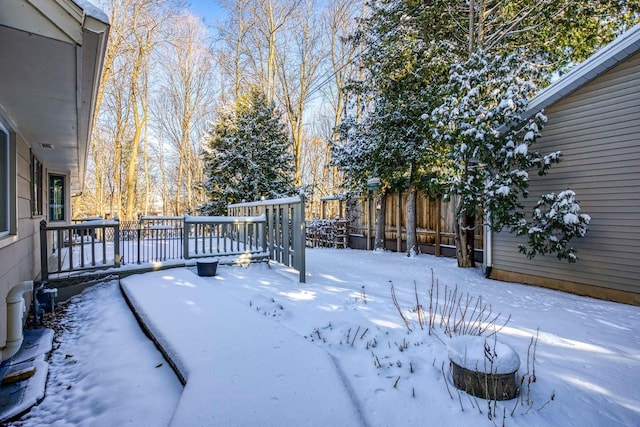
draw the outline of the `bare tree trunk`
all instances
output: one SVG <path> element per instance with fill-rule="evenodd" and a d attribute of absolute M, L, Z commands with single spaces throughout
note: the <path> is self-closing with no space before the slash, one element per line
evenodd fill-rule
<path fill-rule="evenodd" d="M 168 207 L 170 203 L 168 196 L 167 179 L 163 145 L 164 144 L 160 143 L 159 150 L 159 165 L 161 176 L 161 188 L 162 210 L 162 214 L 166 216 L 169 212 Z"/>
<path fill-rule="evenodd" d="M 462 205 L 460 197 L 456 202 L 455 240 L 456 246 L 456 254 L 458 265 L 459 267 L 468 268 L 475 267 L 474 250 L 474 227 L 475 218 L 472 216 L 462 214 Z"/>
<path fill-rule="evenodd" d="M 137 194 L 137 180 L 138 158 L 140 147 L 142 131 L 148 118 L 148 107 L 144 93 L 144 85 L 143 78 L 146 65 L 149 59 L 149 52 L 152 47 L 156 22 L 150 11 L 145 10 L 146 5 L 143 3 L 136 6 L 134 10 L 132 31 L 135 39 L 135 56 L 130 77 L 130 105 L 133 116 L 133 136 L 130 143 L 125 186 L 126 193 L 124 218 L 129 221 L 136 218 Z"/>
<path fill-rule="evenodd" d="M 413 183 L 411 183 L 408 190 L 407 200 L 406 217 L 407 224 L 406 225 L 406 234 L 407 240 L 406 244 L 407 256 L 414 256 L 418 254 L 417 231 L 416 202 L 417 191 Z"/>
<path fill-rule="evenodd" d="M 109 166 L 105 164 L 106 160 L 105 151 L 107 148 L 107 141 L 97 134 L 101 131 L 97 125 L 97 118 L 101 111 L 106 87 L 112 80 L 114 63 L 121 40 L 121 35 L 116 31 L 112 31 L 109 37 L 110 41 L 107 47 L 104 60 L 101 80 L 96 99 L 92 142 L 91 149 L 94 168 L 95 190 L 95 208 L 99 216 L 106 217 L 106 208 L 105 187 L 107 184 L 105 177 L 105 173 Z M 122 11 L 120 8 L 112 7 L 110 19 L 111 22 L 118 22 Z M 110 205 L 110 209 L 113 209 L 113 193 L 111 190 Z"/>
<path fill-rule="evenodd" d="M 330 0 L 326 20 L 330 30 L 329 49 L 333 73 L 333 83 L 328 92 L 329 101 L 333 108 L 334 115 L 330 133 L 326 136 L 327 140 L 337 140 L 337 128 L 343 117 L 345 108 L 344 101 L 344 85 L 357 69 L 357 64 L 354 60 L 359 47 L 347 41 L 348 35 L 354 33 L 356 22 L 356 17 L 362 13 L 363 2 L 358 2 L 351 0 Z M 342 180 L 337 167 L 331 165 L 331 146 L 327 142 L 325 152 L 325 163 L 322 176 L 322 184 L 331 192 L 336 193 Z"/>
<path fill-rule="evenodd" d="M 468 49 L 470 53 L 474 51 L 476 46 L 475 45 L 475 0 L 469 0 L 469 42 Z"/>
<path fill-rule="evenodd" d="M 163 99 L 159 100 L 154 109 L 154 114 L 159 130 L 170 142 L 176 153 L 176 180 L 174 214 L 180 215 L 187 211 L 191 212 L 196 208 L 195 185 L 194 178 L 199 175 L 195 172 L 200 165 L 198 144 L 193 141 L 200 141 L 200 135 L 196 135 L 197 130 L 201 132 L 206 128 L 206 122 L 213 107 L 212 70 L 213 55 L 207 45 L 207 29 L 194 17 L 182 17 L 176 19 L 172 34 L 172 43 L 167 45 L 163 55 L 163 68 L 166 76 L 162 83 Z"/>
<path fill-rule="evenodd" d="M 384 250 L 386 241 L 385 229 L 386 223 L 386 207 L 387 195 L 386 191 L 381 190 L 378 194 L 377 198 L 376 209 L 377 209 L 376 216 L 375 241 L 375 250 Z"/>
<path fill-rule="evenodd" d="M 319 27 L 316 23 L 314 17 L 313 2 L 309 1 L 299 7 L 297 13 L 290 12 L 288 17 L 294 30 L 282 35 L 283 45 L 278 52 L 273 52 L 277 67 L 276 71 L 280 82 L 280 102 L 284 108 L 291 132 L 292 142 L 292 151 L 294 158 L 294 181 L 296 186 L 302 186 L 302 150 L 304 134 L 303 129 L 303 117 L 308 102 L 309 92 L 317 74 L 317 71 L 323 55 L 319 45 L 320 40 Z M 292 8 L 298 4 L 294 2 Z M 269 57 L 272 53 L 270 48 Z"/>
<path fill-rule="evenodd" d="M 144 173 L 145 184 L 144 205 L 144 214 L 149 215 L 150 206 L 151 190 L 149 167 L 149 147 L 148 120 L 145 120 L 144 127 L 144 142 L 143 151 Z M 144 74 L 144 84 L 143 101 L 144 105 L 149 105 L 148 83 L 149 77 L 149 69 L 148 64 L 146 64 Z"/>

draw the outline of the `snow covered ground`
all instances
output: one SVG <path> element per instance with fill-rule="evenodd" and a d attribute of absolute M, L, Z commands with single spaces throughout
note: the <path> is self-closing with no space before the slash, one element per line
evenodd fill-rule
<path fill-rule="evenodd" d="M 478 426 L 640 426 L 640 308 L 582 297 L 544 289 L 483 279 L 480 270 L 458 270 L 455 260 L 421 256 L 409 259 L 402 254 L 347 250 L 315 249 L 307 251 L 307 284 L 297 283 L 297 273 L 277 264 L 259 264 L 246 267 L 218 266 L 218 276 L 198 279 L 216 289 L 218 297 L 233 300 L 236 314 L 248 321 L 218 322 L 228 336 L 242 337 L 256 318 L 293 331 L 288 345 L 324 350 L 335 359 L 349 386 L 347 390 L 362 410 L 365 424 L 373 426 L 407 425 Z M 58 425 L 127 425 L 168 426 L 183 394 L 183 387 L 151 342 L 144 337 L 121 295 L 116 283 L 95 286 L 71 302 L 58 348 L 52 355 L 47 392 L 44 401 L 13 426 Z M 446 330 L 439 326 L 440 315 L 431 336 L 428 330 L 430 304 L 441 310 L 453 291 L 469 315 L 475 306 L 489 306 L 498 326 L 508 324 L 497 332 L 498 340 L 512 347 L 521 359 L 520 374 L 526 377 L 520 399 L 492 404 L 493 420 L 489 420 L 488 401 L 458 392 L 452 385 L 449 368 Z M 144 287 L 151 302 L 165 286 L 180 287 L 178 282 Z M 279 384 L 274 384 L 269 397 L 288 397 Z M 150 274 L 130 278 L 141 285 L 149 283 Z M 332 396 L 317 395 L 318 406 L 332 402 Z M 292 371 L 304 370 L 307 360 L 300 358 L 299 365 L 291 366 Z M 391 284 L 405 320 L 399 314 L 392 297 Z M 251 354 L 251 343 L 229 342 L 229 346 L 245 346 Z M 439 294 L 430 300 L 433 279 Z M 272 408 L 266 401 L 263 408 L 251 408 L 257 413 Z M 206 395 L 194 398 L 220 405 Z M 536 382 L 528 385 L 534 367 Z M 258 416 L 251 425 L 265 425 Z M 167 319 L 172 317 L 171 307 L 166 307 Z M 418 318 L 418 302 L 424 310 Z M 326 425 L 319 416 L 317 426 Z M 537 344 L 530 345 L 537 334 Z"/>

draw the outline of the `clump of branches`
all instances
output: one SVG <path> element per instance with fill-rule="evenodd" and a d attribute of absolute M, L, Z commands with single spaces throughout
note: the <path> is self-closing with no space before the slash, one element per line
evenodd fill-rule
<path fill-rule="evenodd" d="M 445 285 L 442 291 L 432 269 L 431 286 L 429 293 L 429 304 L 428 313 L 426 313 L 420 301 L 417 283 L 414 281 L 415 306 L 409 310 L 416 313 L 418 325 L 421 329 L 427 328 L 430 336 L 437 327 L 441 328 L 448 337 L 465 335 L 492 336 L 504 328 L 510 320 L 510 314 L 504 322 L 498 323 L 502 313 L 494 313 L 490 304 L 484 302 L 482 296 L 476 297 L 466 292 L 459 291 L 457 285 L 452 289 Z M 413 330 L 412 324 L 398 303 L 393 283 L 390 281 L 392 300 L 403 322 L 409 331 Z"/>
<path fill-rule="evenodd" d="M 429 291 L 430 302 L 429 306 L 428 327 L 429 335 L 437 325 L 450 337 L 463 335 L 492 336 L 505 327 L 510 320 L 510 314 L 503 323 L 497 324 L 502 314 L 493 312 L 491 304 L 484 302 L 482 296 L 476 297 L 464 292 L 459 291 L 457 285 L 452 290 L 446 285 L 441 293 L 440 284 L 435 278 L 432 271 L 431 289 Z M 441 302 L 440 295 L 444 296 Z"/>
<path fill-rule="evenodd" d="M 390 282 L 392 301 L 408 331 L 413 331 L 417 327 L 428 330 L 430 336 L 438 328 L 450 337 L 467 335 L 493 337 L 493 347 L 488 342 L 485 346 L 485 362 L 490 366 L 485 366 L 484 372 L 494 372 L 493 367 L 497 334 L 510 322 L 511 316 L 502 319 L 501 313 L 495 313 L 490 305 L 483 300 L 482 296 L 476 297 L 466 292 L 460 291 L 457 286 L 451 288 L 447 286 L 441 287 L 431 270 L 431 286 L 428 293 L 429 301 L 428 309 L 422 306 L 418 285 L 414 280 L 415 306 L 411 306 L 408 310 L 403 310 L 398 301 L 394 284 Z M 518 412 L 518 407 L 522 408 L 522 416 L 533 410 L 540 411 L 555 399 L 555 393 L 544 403 L 535 404 L 532 395 L 532 388 L 536 380 L 536 351 L 538 339 L 538 333 L 531 338 L 527 353 L 526 364 L 526 372 L 516 378 L 516 396 L 514 405 L 510 412 L 506 405 L 499 402 L 497 383 L 485 384 L 486 395 L 479 399 L 457 389 L 457 399 L 449 387 L 449 381 L 446 376 L 444 362 L 441 370 L 450 398 L 459 401 L 462 411 L 465 411 L 465 394 L 472 407 L 481 414 L 485 413 L 481 401 L 486 401 L 486 415 L 494 424 L 502 418 L 503 427 L 509 414 L 513 417 Z M 407 313 L 414 313 L 414 317 Z"/>
<path fill-rule="evenodd" d="M 397 299 L 393 282 L 390 281 L 390 287 L 392 299 L 393 303 L 397 310 L 403 322 L 409 331 L 413 329 L 409 320 L 405 315 Z"/>

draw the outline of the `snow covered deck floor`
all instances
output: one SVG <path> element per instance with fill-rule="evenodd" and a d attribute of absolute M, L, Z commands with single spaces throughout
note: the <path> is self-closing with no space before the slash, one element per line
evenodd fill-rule
<path fill-rule="evenodd" d="M 183 268 L 131 276 L 121 280 L 121 286 L 134 311 L 170 359 L 186 382 L 184 390 L 172 419 L 172 426 L 193 426 L 294 425 L 299 426 L 322 425 L 364 425 L 363 417 L 350 388 L 331 356 L 323 350 L 276 322 L 233 299 L 221 289 L 225 280 L 221 277 L 201 278 L 189 269 Z"/>

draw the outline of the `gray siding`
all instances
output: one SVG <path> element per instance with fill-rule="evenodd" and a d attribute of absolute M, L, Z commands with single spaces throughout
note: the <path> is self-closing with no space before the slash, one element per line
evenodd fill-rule
<path fill-rule="evenodd" d="M 550 174 L 541 178 L 532 174 L 531 195 L 527 203 L 530 208 L 542 193 L 562 191 L 567 188 L 574 190 L 584 212 L 593 218 L 586 238 L 574 241 L 579 259 L 575 264 L 559 261 L 553 256 L 539 257 L 529 260 L 517 251 L 518 239 L 504 232 L 495 235 L 493 243 L 493 265 L 494 269 L 636 293 L 640 293 L 640 54 L 637 54 L 546 110 L 548 120 L 541 139 L 534 148 L 543 153 L 561 150 L 564 156 L 562 162 L 551 169 Z"/>
<path fill-rule="evenodd" d="M 30 152 L 28 147 L 18 136 L 16 149 L 17 191 L 16 197 L 17 211 L 17 234 L 5 238 L 6 242 L 0 247 L 0 301 L 5 301 L 7 294 L 11 288 L 22 281 L 31 280 L 37 277 L 40 271 L 39 232 L 39 218 L 31 218 L 30 191 Z M 6 344 L 6 320 L 1 320 L 0 325 L 0 348 Z M 6 319 L 6 304 L 0 302 L 0 319 Z"/>

